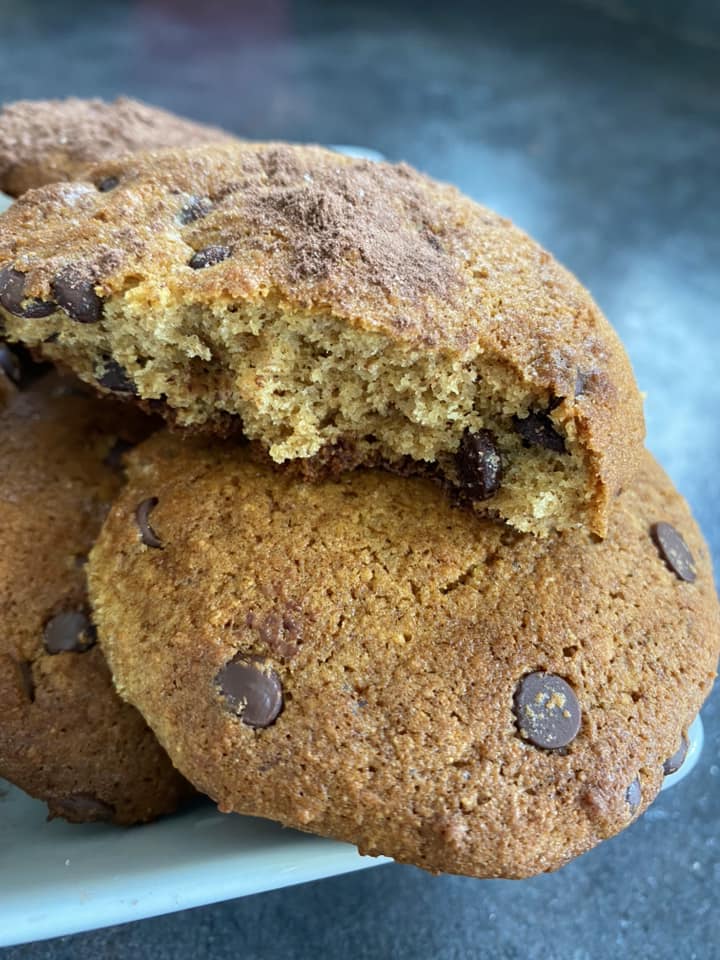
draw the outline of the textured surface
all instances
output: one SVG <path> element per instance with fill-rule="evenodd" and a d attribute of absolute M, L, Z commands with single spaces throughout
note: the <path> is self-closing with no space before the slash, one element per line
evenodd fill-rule
<path fill-rule="evenodd" d="M 543 5 L 445 3 L 435 14 L 417 4 L 274 3 L 230 16 L 226 5 L 182 8 L 155 0 L 104 4 L 101 12 L 87 2 L 22 2 L 4 10 L 2 98 L 71 93 L 112 97 L 124 91 L 253 137 L 365 143 L 457 184 L 533 232 L 587 283 L 628 344 L 647 404 L 650 445 L 692 505 L 720 566 L 720 438 L 715 424 L 720 395 L 715 369 L 718 346 L 717 305 L 720 301 L 717 158 L 720 154 L 720 67 L 716 53 L 680 44 L 675 38 L 553 2 Z M 704 711 L 708 740 L 699 768 L 680 788 L 662 796 L 631 830 L 556 874 L 521 883 L 434 878 L 396 866 L 84 936 L 7 951 L 11 960 L 94 960 L 98 956 L 175 960 L 210 953 L 219 960 L 236 957 L 239 945 L 249 960 L 276 954 L 304 960 L 324 955 L 462 960 L 480 957 L 546 959 L 549 945 L 576 960 L 610 960 L 621 953 L 671 960 L 705 960 L 720 937 L 715 888 L 720 877 L 719 696 L 715 693 Z M 678 4 L 663 4 L 669 21 L 678 15 Z"/>
<path fill-rule="evenodd" d="M 580 530 L 539 540 L 449 505 L 441 490 L 429 481 L 358 470 L 327 484 L 302 484 L 253 461 L 234 444 L 206 444 L 164 432 L 151 438 L 127 456 L 128 479 L 90 556 L 88 579 L 98 633 L 120 693 L 141 710 L 181 771 L 224 810 L 274 818 L 287 825 L 356 843 L 362 852 L 385 855 L 432 870 L 481 876 L 521 877 L 556 868 L 626 826 L 657 794 L 668 759 L 712 686 L 720 643 L 720 620 L 708 552 L 683 501 L 648 454 L 637 479 L 617 500 L 605 541 Z M 698 570 L 696 582 L 684 582 L 666 566 L 650 533 L 658 520 L 671 524 L 686 541 Z M 560 677 L 549 688 L 550 707 L 541 706 L 547 673 Z M 151 505 L 152 539 L 138 505 Z M 532 742 L 567 748 L 541 751 Z"/>
<path fill-rule="evenodd" d="M 176 808 L 185 787 L 138 713 L 119 700 L 88 618 L 84 564 L 104 516 L 123 480 L 117 445 L 136 442 L 146 435 L 152 424 L 140 415 L 87 395 L 79 385 L 50 374 L 24 390 L 15 391 L 0 410 L 0 446 L 2 450 L 0 552 L 0 700 L 3 704 L 0 731 L 0 774 L 48 803 L 50 814 L 73 820 L 112 820 L 121 824 L 147 820 Z"/>
<path fill-rule="evenodd" d="M 187 146 L 225 139 L 226 135 L 219 130 L 179 118 L 160 109 L 126 98 L 119 98 L 110 104 L 95 98 L 87 100 L 69 98 L 63 101 L 51 100 L 34 102 L 22 101 L 8 105 L 0 113 L 0 190 L 12 196 L 17 196 L 27 190 L 47 183 L 72 179 L 83 165 L 138 150 L 172 146 Z"/>
<path fill-rule="evenodd" d="M 616 336 L 583 287 L 534 242 L 505 219 L 407 167 L 347 158 L 320 149 L 256 144 L 218 144 L 191 150 L 132 156 L 88 168 L 81 182 L 54 184 L 21 197 L 0 221 L 0 311 L 9 335 L 66 364 L 88 382 L 148 401 L 163 401 L 178 425 L 223 431 L 239 426 L 279 463 L 357 449 L 357 462 L 412 460 L 435 465 L 452 481 L 463 432 L 491 429 L 507 469 L 498 490 L 485 504 L 521 529 L 541 532 L 583 525 L 603 536 L 613 495 L 632 479 L 644 434 L 640 397 L 626 356 Z M 547 421 L 545 436 L 518 434 L 529 413 Z"/>

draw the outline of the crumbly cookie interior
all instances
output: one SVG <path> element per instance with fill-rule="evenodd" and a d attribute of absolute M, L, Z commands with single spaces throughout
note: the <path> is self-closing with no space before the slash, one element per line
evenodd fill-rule
<path fill-rule="evenodd" d="M 596 491 L 589 475 L 588 454 L 573 433 L 573 421 L 560 417 L 563 399 L 533 392 L 505 360 L 470 349 L 461 354 L 439 349 L 421 349 L 315 310 L 304 312 L 268 298 L 263 302 L 218 301 L 212 308 L 173 301 L 170 291 L 161 307 L 151 306 L 141 284 L 106 302 L 101 322 L 87 325 L 67 320 L 62 312 L 34 321 L 39 334 L 44 325 L 56 341 L 44 344 L 44 355 L 61 361 L 69 356 L 81 377 L 97 386 L 111 370 L 110 387 L 169 405 L 178 426 L 197 429 L 223 422 L 238 425 L 249 439 L 258 441 L 276 464 L 303 461 L 309 474 L 323 475 L 339 450 L 341 466 L 376 465 L 435 473 L 483 512 L 502 517 L 521 530 L 538 534 L 592 523 L 591 508 Z M 478 500 L 462 458 L 463 437 L 489 431 L 502 468 L 499 486 L 490 495 Z M 539 418 L 556 449 L 524 438 L 519 424 L 529 417 Z"/>

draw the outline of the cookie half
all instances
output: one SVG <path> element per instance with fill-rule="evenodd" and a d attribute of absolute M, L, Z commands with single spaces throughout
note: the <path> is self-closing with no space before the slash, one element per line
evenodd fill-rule
<path fill-rule="evenodd" d="M 82 385 L 51 373 L 35 379 L 37 372 L 0 345 L 0 368 L 11 373 L 1 375 L 0 424 L 2 524 L 0 530 L 0 775 L 47 803 L 50 815 L 73 821 L 105 820 L 123 824 L 145 821 L 173 810 L 190 789 L 174 768 L 138 712 L 118 697 L 96 637 L 86 592 L 84 564 L 110 503 L 122 484 L 122 451 L 149 433 L 151 421 L 128 408 L 94 398 Z"/>
<path fill-rule="evenodd" d="M 216 128 L 182 118 L 162 109 L 131 99 L 122 97 L 111 103 L 98 99 L 73 98 L 61 100 L 22 100 L 5 105 L 0 113 L 0 190 L 12 196 L 18 196 L 30 189 L 54 182 L 74 179 L 80 169 L 88 164 L 136 151 L 175 146 L 185 147 L 232 139 L 229 135 Z M 103 186 L 109 190 L 109 180 Z"/>
<path fill-rule="evenodd" d="M 521 877 L 552 870 L 627 826 L 651 803 L 714 679 L 720 635 L 709 553 L 685 504 L 647 453 L 637 481 L 619 497 L 605 541 L 579 531 L 535 539 L 453 507 L 430 481 L 362 470 L 320 485 L 297 484 L 227 447 L 162 435 L 151 438 L 130 456 L 128 485 L 111 511 L 91 556 L 89 581 L 101 640 L 120 692 L 142 711 L 180 770 L 224 810 L 263 816 L 294 827 L 356 843 L 364 853 L 387 855 L 435 871 L 490 877 Z"/>
<path fill-rule="evenodd" d="M 348 158 L 319 148 L 245 143 L 135 156 L 94 166 L 78 182 L 52 185 L 21 198 L 0 220 L 0 313 L 10 336 L 67 365 L 99 389 L 158 408 L 181 427 L 223 433 L 241 430 L 276 463 L 293 464 L 303 475 L 318 477 L 360 464 L 435 475 L 481 512 L 505 518 L 518 529 L 540 533 L 582 525 L 604 536 L 613 497 L 636 470 L 644 431 L 640 397 L 622 344 L 582 285 L 510 222 L 408 167 Z"/>

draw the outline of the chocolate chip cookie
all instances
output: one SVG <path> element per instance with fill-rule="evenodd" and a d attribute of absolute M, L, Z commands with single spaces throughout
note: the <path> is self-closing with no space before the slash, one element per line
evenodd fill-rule
<path fill-rule="evenodd" d="M 72 180 L 86 164 L 141 150 L 175 146 L 190 146 L 231 139 L 229 135 L 216 128 L 182 118 L 159 108 L 124 97 L 108 103 L 99 99 L 25 100 L 5 105 L 0 113 L 0 190 L 12 196 L 18 196 L 29 189 L 58 181 Z M 111 189 L 112 179 L 107 179 L 98 189 Z"/>
<path fill-rule="evenodd" d="M 501 217 L 407 167 L 352 159 L 318 148 L 271 144 L 237 144 L 134 156 L 93 166 L 76 182 L 51 185 L 22 197 L 0 220 L 0 313 L 10 336 L 69 366 L 98 389 L 161 409 L 180 426 L 219 432 L 242 431 L 276 463 L 293 464 L 296 471 L 315 478 L 360 464 L 435 475 L 480 512 L 508 519 L 516 528 L 540 534 L 581 525 L 604 536 L 613 497 L 636 470 L 644 432 L 640 397 L 623 347 L 585 289 L 532 240 Z"/>
<path fill-rule="evenodd" d="M 715 674 L 720 632 L 710 558 L 687 506 L 649 455 L 645 454 L 638 479 L 618 498 L 605 541 L 579 529 L 538 539 L 453 506 L 427 478 L 402 478 L 377 471 L 356 471 L 319 485 L 300 484 L 227 446 L 163 434 L 153 437 L 129 456 L 129 482 L 110 513 L 91 556 L 89 579 L 99 633 L 121 694 L 141 710 L 180 770 L 224 810 L 264 816 L 294 827 L 356 843 L 365 853 L 382 854 L 429 869 L 478 876 L 521 877 L 552 870 L 628 825 L 653 800 L 668 769 L 676 766 L 685 731 L 707 695 Z"/>
<path fill-rule="evenodd" d="M 47 802 L 49 813 L 72 821 L 105 820 L 121 824 L 145 821 L 174 809 L 189 790 L 136 710 L 118 698 L 96 637 L 86 593 L 84 564 L 109 504 L 122 482 L 122 451 L 148 433 L 151 421 L 131 409 L 94 398 L 83 385 L 49 373 L 37 379 L 38 370 L 0 346 L 4 403 L 0 399 L 0 447 L 2 451 L 0 553 L 0 775 Z"/>

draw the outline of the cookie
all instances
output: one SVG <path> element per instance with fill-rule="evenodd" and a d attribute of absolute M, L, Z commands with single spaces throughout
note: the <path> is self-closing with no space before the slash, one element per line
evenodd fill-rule
<path fill-rule="evenodd" d="M 74 179 L 78 171 L 88 164 L 136 151 L 175 146 L 193 146 L 232 138 L 221 130 L 179 117 L 167 111 L 127 98 L 119 98 L 111 103 L 96 99 L 69 98 L 64 100 L 24 100 L 5 105 L 0 113 L 0 190 L 12 196 L 18 196 L 30 189 L 54 182 Z M 109 180 L 97 187 L 111 189 Z"/>
<path fill-rule="evenodd" d="M 226 447 L 164 435 L 153 437 L 130 456 L 128 485 L 114 506 L 91 555 L 89 579 L 99 633 L 120 693 L 141 710 L 180 770 L 223 810 L 258 815 L 301 829 L 356 843 L 364 853 L 382 854 L 435 871 L 490 877 L 522 877 L 554 869 L 630 824 L 652 801 L 714 679 L 720 634 L 710 558 L 686 505 L 647 453 L 637 481 L 618 498 L 606 540 L 578 530 L 537 539 L 450 505 L 437 486 L 423 478 L 401 478 L 378 471 L 357 471 L 321 485 L 301 484 Z M 675 530 L 675 548 L 665 551 L 655 536 L 660 522 Z"/>
<path fill-rule="evenodd" d="M 304 476 L 321 477 L 357 465 L 386 465 L 395 471 L 433 474 L 482 512 L 508 519 L 516 528 L 539 533 L 582 525 L 603 536 L 614 494 L 635 472 L 644 436 L 641 402 L 627 357 L 614 332 L 582 286 L 533 241 L 501 217 L 407 167 L 344 157 L 320 148 L 244 143 L 136 156 L 89 168 L 82 182 L 52 185 L 24 197 L 0 219 L 0 310 L 10 336 L 67 365 L 98 389 L 158 407 L 183 428 L 221 432 L 242 431 L 276 463 L 292 464 Z"/>
<path fill-rule="evenodd" d="M 49 374 L 36 381 L 35 371 L 9 359 L 7 348 L 0 348 L 0 364 L 11 376 L 2 375 L 4 404 L 0 400 L 0 446 L 3 452 L 0 497 L 3 518 L 0 534 L 0 775 L 47 803 L 50 815 L 73 821 L 106 820 L 121 824 L 145 821 L 174 809 L 188 790 L 137 711 L 117 697 L 95 633 L 85 587 L 85 561 L 110 502 L 122 484 L 121 450 L 148 434 L 151 421 L 127 408 L 95 398 L 80 384 Z"/>

